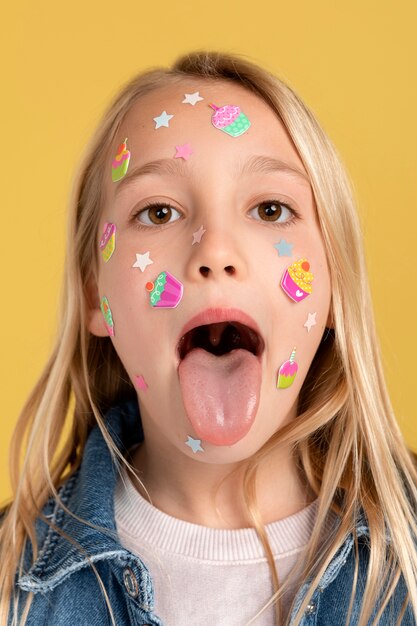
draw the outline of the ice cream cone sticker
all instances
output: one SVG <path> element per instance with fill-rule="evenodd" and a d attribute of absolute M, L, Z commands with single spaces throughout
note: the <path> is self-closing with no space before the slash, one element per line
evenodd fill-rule
<path fill-rule="evenodd" d="M 248 130 L 251 124 L 246 115 L 241 111 L 239 106 L 233 105 L 226 105 L 219 107 L 213 104 L 208 105 L 214 110 L 214 114 L 212 116 L 212 123 L 214 127 L 228 134 L 233 137 L 238 137 Z"/>
<path fill-rule="evenodd" d="M 290 387 L 293 383 L 297 373 L 298 369 L 298 364 L 295 362 L 296 348 L 294 347 L 289 360 L 285 361 L 281 366 L 278 373 L 277 388 L 284 389 Z"/>
<path fill-rule="evenodd" d="M 112 163 L 112 181 L 117 182 L 123 178 L 126 174 L 128 169 L 130 158 L 130 152 L 127 148 L 127 138 L 120 144 L 118 148 L 117 153 Z"/>

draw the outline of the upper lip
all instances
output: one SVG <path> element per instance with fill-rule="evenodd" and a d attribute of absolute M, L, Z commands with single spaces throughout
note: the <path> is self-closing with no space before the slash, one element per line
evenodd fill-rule
<path fill-rule="evenodd" d="M 262 347 L 261 353 L 263 351 L 264 341 L 258 325 L 252 317 L 240 309 L 234 308 L 207 308 L 191 318 L 182 329 L 177 341 L 177 349 L 181 339 L 187 333 L 197 327 L 222 322 L 237 322 L 246 326 L 256 332 L 260 339 Z"/>

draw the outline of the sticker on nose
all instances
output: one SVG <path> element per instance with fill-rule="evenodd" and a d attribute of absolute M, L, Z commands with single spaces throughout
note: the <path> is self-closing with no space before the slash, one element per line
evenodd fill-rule
<path fill-rule="evenodd" d="M 310 270 L 310 263 L 305 259 L 300 259 L 292 264 L 285 272 L 281 280 L 281 286 L 284 292 L 295 302 L 300 302 L 312 293 L 312 287 L 311 283 L 314 277 Z"/>
<path fill-rule="evenodd" d="M 149 282 L 146 284 L 146 288 L 150 293 L 150 302 L 153 308 L 173 308 L 177 307 L 181 300 L 183 295 L 183 284 L 168 272 L 164 271 L 157 276 L 154 282 Z"/>

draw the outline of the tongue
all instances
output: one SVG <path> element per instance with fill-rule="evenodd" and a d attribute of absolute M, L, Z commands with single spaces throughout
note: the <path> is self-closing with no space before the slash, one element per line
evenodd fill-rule
<path fill-rule="evenodd" d="M 235 444 L 247 434 L 254 421 L 259 403 L 261 379 L 261 366 L 257 357 L 247 350 L 237 349 L 221 356 L 216 356 L 200 348 L 196 348 L 189 352 L 181 362 L 178 369 L 180 383 L 185 411 L 198 437 L 207 442 L 221 446 Z"/>

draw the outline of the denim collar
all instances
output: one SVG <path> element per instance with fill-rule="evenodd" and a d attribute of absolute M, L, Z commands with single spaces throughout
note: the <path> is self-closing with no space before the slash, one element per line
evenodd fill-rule
<path fill-rule="evenodd" d="M 51 590 L 73 574 L 93 562 L 133 556 L 121 544 L 117 534 L 114 507 L 114 492 L 121 462 L 113 457 L 98 425 L 90 431 L 85 447 L 81 464 L 77 471 L 59 490 L 60 499 L 71 512 L 83 520 L 101 527 L 96 529 L 68 515 L 54 498 L 50 498 L 43 509 L 44 515 L 67 535 L 76 541 L 75 545 L 68 541 L 38 518 L 36 525 L 39 553 L 35 562 L 30 567 L 31 557 L 30 548 L 25 555 L 26 573 L 17 578 L 17 583 L 22 589 L 35 592 Z M 136 399 L 125 403 L 110 410 L 105 419 L 105 426 L 118 449 L 124 456 L 130 447 L 143 440 L 143 432 Z M 353 535 L 349 534 L 327 569 L 321 581 L 321 589 L 327 587 L 337 575 L 353 546 Z M 370 536 L 365 516 L 361 515 L 358 519 L 356 526 L 357 537 L 364 535 Z M 139 561 L 138 564 L 150 586 L 149 575 L 145 565 Z"/>

